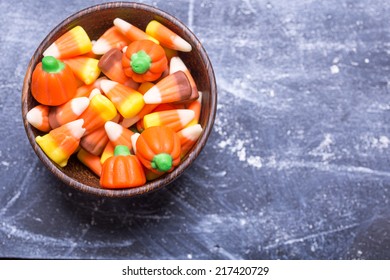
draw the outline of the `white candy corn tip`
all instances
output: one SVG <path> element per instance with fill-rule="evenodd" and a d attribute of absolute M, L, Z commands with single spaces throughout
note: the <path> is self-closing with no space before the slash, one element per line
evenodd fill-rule
<path fill-rule="evenodd" d="M 113 22 L 114 25 L 119 28 L 121 32 L 126 32 L 130 29 L 132 25 L 129 23 L 119 18 L 115 18 Z"/>
<path fill-rule="evenodd" d="M 186 41 L 182 38 L 178 36 L 174 38 L 173 43 L 177 48 L 177 50 L 185 52 L 190 52 L 192 50 L 192 46 Z"/>
<path fill-rule="evenodd" d="M 160 104 L 162 101 L 162 95 L 158 87 L 158 86 L 154 85 L 156 86 L 151 87 L 143 96 L 145 104 Z"/>
<path fill-rule="evenodd" d="M 53 43 L 43 52 L 43 56 L 52 56 L 56 58 L 59 58 L 60 56 L 60 52 L 56 44 L 57 43 Z"/>
<path fill-rule="evenodd" d="M 94 44 L 92 48 L 92 52 L 97 55 L 102 55 L 109 51 L 112 47 L 108 41 L 106 39 L 102 38 L 100 39 L 98 39 L 95 44 Z"/>
<path fill-rule="evenodd" d="M 94 88 L 91 92 L 88 98 L 90 100 L 95 96 L 101 94 L 101 92 L 98 88 Z"/>
<path fill-rule="evenodd" d="M 185 71 L 189 69 L 186 67 L 184 63 L 180 57 L 174 56 L 176 57 L 172 57 L 170 61 L 169 74 L 172 74 L 176 72 L 181 71 L 185 72 Z"/>
<path fill-rule="evenodd" d="M 123 128 L 121 125 L 111 121 L 107 121 L 105 124 L 105 130 L 109 139 L 112 141 L 116 141 L 122 134 Z"/>
<path fill-rule="evenodd" d="M 180 121 L 183 126 L 187 125 L 195 116 L 195 112 L 191 110 L 187 109 L 178 109 L 177 111 Z"/>
<path fill-rule="evenodd" d="M 132 148 L 134 152 L 135 154 L 136 152 L 136 143 L 138 139 L 138 138 L 140 135 L 139 133 L 135 133 L 129 138 L 131 138 Z"/>
<path fill-rule="evenodd" d="M 65 124 L 66 126 L 74 137 L 77 139 L 79 139 L 82 137 L 86 130 L 84 127 L 83 129 L 84 121 L 83 119 L 79 119 Z"/>
<path fill-rule="evenodd" d="M 37 108 L 33 108 L 26 114 L 26 118 L 28 122 L 29 123 L 33 126 L 37 128 L 42 125 L 43 121 L 43 119 L 42 112 Z"/>
<path fill-rule="evenodd" d="M 115 87 L 118 83 L 110 80 L 102 80 L 100 83 L 100 88 L 101 88 L 103 92 L 107 94 L 111 89 Z"/>
<path fill-rule="evenodd" d="M 86 97 L 78 97 L 71 100 L 71 109 L 75 115 L 80 116 L 85 110 L 88 106 L 90 101 L 90 99 Z"/>
<path fill-rule="evenodd" d="M 195 141 L 198 139 L 203 130 L 200 124 L 195 124 L 197 125 L 190 126 L 185 128 L 180 131 L 179 131 L 183 137 L 184 137 L 190 140 Z"/>

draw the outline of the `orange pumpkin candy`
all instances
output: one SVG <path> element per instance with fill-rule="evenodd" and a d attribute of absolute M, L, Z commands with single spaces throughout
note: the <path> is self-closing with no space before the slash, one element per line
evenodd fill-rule
<path fill-rule="evenodd" d="M 146 129 L 139 136 L 136 143 L 136 155 L 144 166 L 155 173 L 160 174 L 172 171 L 180 162 L 180 158 L 181 148 L 179 136 L 171 128 L 164 126 L 154 126 Z"/>
<path fill-rule="evenodd" d="M 122 57 L 122 64 L 125 75 L 132 78 L 135 81 L 139 83 L 148 82 L 154 81 L 161 77 L 162 73 L 168 68 L 168 63 L 166 55 L 164 49 L 159 45 L 150 40 L 138 40 L 131 43 L 127 48 L 125 52 Z"/>
<path fill-rule="evenodd" d="M 138 159 L 135 155 L 131 155 L 129 150 L 127 146 L 121 145 L 115 146 L 114 156 L 110 157 L 105 161 L 103 165 L 100 179 L 100 183 L 101 187 L 106 188 L 114 189 L 123 188 L 129 188 L 141 186 L 146 183 L 146 180 L 142 165 L 141 164 Z"/>
<path fill-rule="evenodd" d="M 64 63 L 51 56 L 45 56 L 42 60 L 35 68 L 32 76 L 31 87 L 31 92 L 33 96 L 40 104 L 52 106 L 56 106 L 64 104 L 75 96 L 77 88 L 77 81 L 70 67 Z"/>

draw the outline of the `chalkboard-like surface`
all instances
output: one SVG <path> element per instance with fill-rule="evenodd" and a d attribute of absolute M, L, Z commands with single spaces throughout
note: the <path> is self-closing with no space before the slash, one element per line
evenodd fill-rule
<path fill-rule="evenodd" d="M 31 149 L 23 128 L 20 107 L 21 88 L 28 63 L 36 48 L 50 30 L 68 16 L 79 10 L 101 2 L 89 1 L 65 1 L 1 2 L 0 65 L 0 180 L 0 258 L 167 259 L 390 259 L 390 156 L 390 98 L 389 94 L 390 52 L 389 4 L 383 1 L 237 1 L 141 1 L 154 5 L 175 16 L 187 24 L 204 45 L 213 64 L 218 84 L 218 110 L 214 128 L 206 146 L 192 167 L 165 190 L 130 200 L 92 197 L 70 190 L 47 171 Z"/>

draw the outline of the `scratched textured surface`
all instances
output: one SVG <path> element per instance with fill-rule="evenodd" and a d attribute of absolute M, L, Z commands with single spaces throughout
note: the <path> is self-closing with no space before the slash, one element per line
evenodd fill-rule
<path fill-rule="evenodd" d="M 385 1 L 348 1 L 344 0 L 222 1 L 142 1 L 156 6 L 177 17 L 189 26 L 203 43 L 213 63 L 219 89 L 218 112 L 214 130 L 203 152 L 190 169 L 166 190 L 133 200 L 98 199 L 68 189 L 45 169 L 32 150 L 26 138 L 20 115 L 20 95 L 25 69 L 35 49 L 48 32 L 69 15 L 100 1 L 14 1 L 2 0 L 0 23 L 0 119 L 0 258 L 167 259 L 390 259 L 390 124 L 390 97 L 389 93 L 390 61 L 390 4 Z"/>

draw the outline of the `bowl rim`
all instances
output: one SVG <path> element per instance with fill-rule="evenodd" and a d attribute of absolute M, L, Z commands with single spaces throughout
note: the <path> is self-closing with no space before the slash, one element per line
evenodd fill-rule
<path fill-rule="evenodd" d="M 146 4 L 133 2 L 123 2 L 119 1 L 99 4 L 88 7 L 78 11 L 66 18 L 50 31 L 46 37 L 41 42 L 31 58 L 24 78 L 22 92 L 22 117 L 26 133 L 33 150 L 46 167 L 61 181 L 75 189 L 95 196 L 116 198 L 133 197 L 152 192 L 160 189 L 170 184 L 181 175 L 192 163 L 197 157 L 203 149 L 212 130 L 216 114 L 217 106 L 217 87 L 214 72 L 209 58 L 203 46 L 193 32 L 183 23 L 175 17 L 168 13 L 155 7 Z M 69 176 L 51 161 L 37 144 L 35 138 L 31 125 L 27 121 L 25 117 L 28 111 L 27 97 L 29 93 L 29 86 L 33 70 L 32 66 L 37 64 L 38 58 L 43 54 L 43 48 L 53 37 L 58 31 L 81 17 L 99 10 L 108 9 L 119 9 L 117 8 L 134 9 L 141 9 L 150 12 L 167 20 L 182 29 L 191 42 L 195 43 L 201 58 L 206 67 L 207 75 L 210 82 L 210 106 L 209 119 L 203 128 L 203 131 L 191 153 L 171 172 L 166 174 L 162 177 L 149 182 L 142 186 L 134 188 L 120 189 L 106 189 L 93 187 L 83 183 Z"/>

